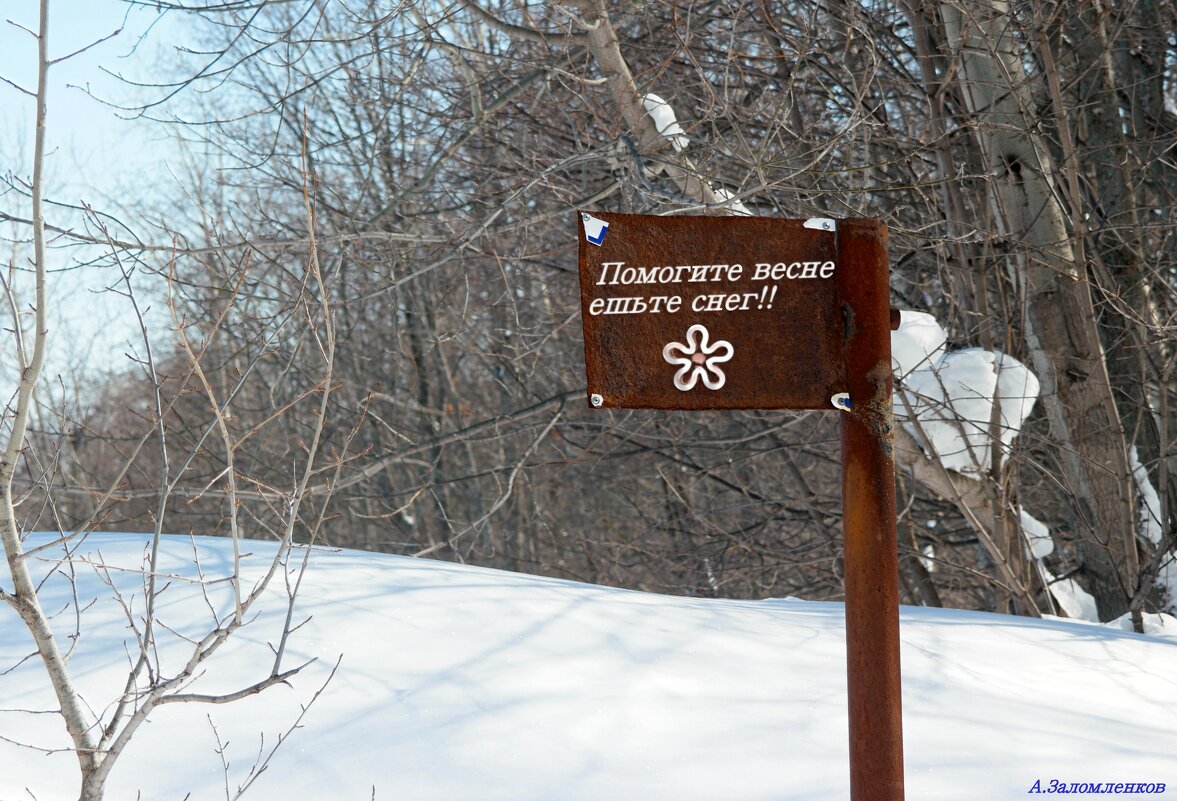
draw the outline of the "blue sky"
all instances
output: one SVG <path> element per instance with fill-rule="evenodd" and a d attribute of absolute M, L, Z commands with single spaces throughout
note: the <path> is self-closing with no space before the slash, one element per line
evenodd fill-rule
<path fill-rule="evenodd" d="M 180 170 L 178 152 L 163 127 L 109 105 L 128 105 L 147 95 L 107 73 L 117 73 L 148 80 L 161 74 L 184 19 L 174 15 L 160 20 L 155 9 L 132 8 L 119 0 L 50 0 L 48 41 L 50 58 L 58 59 L 92 45 L 88 50 L 51 67 L 48 103 L 46 175 L 49 199 L 71 204 L 85 203 L 133 220 L 134 208 L 179 186 L 170 169 Z M 48 264 L 55 272 L 51 284 L 51 373 L 71 371 L 79 363 L 103 369 L 119 367 L 136 326 L 125 301 L 101 290 L 117 277 L 108 270 L 71 269 L 77 251 L 52 250 Z M 35 0 L 5 1 L 0 24 L 0 75 L 32 92 L 36 81 L 36 40 L 19 25 L 36 31 L 39 3 Z M 34 100 L 12 86 L 0 82 L 0 171 L 20 182 L 30 178 L 33 146 Z M 27 217 L 27 204 L 10 193 L 0 199 L 0 210 Z M 68 225 L 77 223 L 51 207 L 46 210 L 47 222 Z M 5 239 L 22 232 L 4 228 Z M 145 41 L 140 38 L 155 22 L 156 26 Z M 22 286 L 26 299 L 32 288 L 26 283 Z"/>
<path fill-rule="evenodd" d="M 128 15 L 129 7 L 118 0 L 51 0 L 48 43 L 51 59 L 65 56 L 123 28 L 123 32 L 51 68 L 47 137 L 52 149 L 48 164 L 55 194 L 63 192 L 75 199 L 92 192 L 111 193 L 121 184 L 148 183 L 137 167 L 167 157 L 167 146 L 160 133 L 146 120 L 126 120 L 127 115 L 94 98 L 116 103 L 133 102 L 137 91 L 102 71 L 118 72 L 138 77 L 150 76 L 155 58 L 166 53 L 163 34 L 175 26 L 171 21 L 157 31 L 136 51 L 137 41 L 157 17 L 155 10 L 135 9 Z M 32 91 L 36 85 L 36 40 L 12 22 L 35 30 L 39 3 L 30 0 L 5 3 L 4 23 L 0 27 L 0 75 Z M 0 85 L 0 106 L 4 109 L 2 125 L 4 172 L 26 173 L 31 159 L 33 101 L 9 85 Z"/>

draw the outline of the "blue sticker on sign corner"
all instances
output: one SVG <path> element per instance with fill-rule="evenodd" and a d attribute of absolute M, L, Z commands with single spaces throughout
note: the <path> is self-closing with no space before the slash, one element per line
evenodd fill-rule
<path fill-rule="evenodd" d="M 586 213 L 582 215 L 584 226 L 586 240 L 592 244 L 599 246 L 602 244 L 609 227 L 609 223 Z"/>

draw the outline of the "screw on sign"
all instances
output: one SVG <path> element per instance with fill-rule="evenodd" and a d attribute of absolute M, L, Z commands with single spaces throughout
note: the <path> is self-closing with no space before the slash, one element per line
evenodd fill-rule
<path fill-rule="evenodd" d="M 878 220 L 794 220 L 748 217 L 669 217 L 591 212 L 579 214 L 579 264 L 588 392 L 593 408 L 639 408 L 677 410 L 754 409 L 838 409 L 842 414 L 843 515 L 851 801 L 903 801 L 903 771 L 898 624 L 898 577 L 892 436 L 890 331 L 896 315 L 890 310 L 885 226 Z"/>

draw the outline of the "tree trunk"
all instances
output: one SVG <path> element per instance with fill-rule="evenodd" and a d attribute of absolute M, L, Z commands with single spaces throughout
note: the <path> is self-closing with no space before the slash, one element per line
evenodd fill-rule
<path fill-rule="evenodd" d="M 1042 401 L 1058 448 L 1062 477 L 1071 498 L 1075 532 L 1086 583 L 1103 621 L 1126 613 L 1138 570 L 1128 458 L 1097 327 L 1085 265 L 1077 262 L 1055 179 L 1054 163 L 1037 128 L 1026 74 L 1012 32 L 1008 5 L 1001 0 L 940 5 L 949 46 L 957 56 L 965 101 L 991 177 L 988 187 L 1000 232 L 1015 249 L 1008 265 L 1024 305 L 1023 320 L 1029 355 L 1042 387 Z"/>

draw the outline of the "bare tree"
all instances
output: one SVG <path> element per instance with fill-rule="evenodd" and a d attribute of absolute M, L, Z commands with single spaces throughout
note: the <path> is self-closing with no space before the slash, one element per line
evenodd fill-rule
<path fill-rule="evenodd" d="M 57 511 L 57 494 L 66 491 L 51 468 L 51 438 L 29 436 L 48 341 L 47 254 L 44 193 L 45 133 L 48 114 L 47 73 L 55 61 L 49 57 L 49 0 L 41 0 L 37 44 L 36 128 L 31 185 L 32 294 L 26 299 L 10 268 L 4 287 L 19 370 L 17 393 L 4 407 L 3 449 L 0 453 L 0 528 L 11 584 L 0 589 L 0 596 L 27 627 L 52 689 L 80 771 L 79 799 L 103 799 L 109 774 L 148 718 L 161 706 L 178 703 L 225 704 L 288 681 L 306 665 L 290 665 L 285 644 L 297 625 L 295 590 L 276 598 L 273 585 L 297 586 L 297 573 L 306 569 L 305 550 L 300 551 L 294 533 L 313 543 L 325 511 L 318 500 L 311 500 L 312 486 L 332 482 L 345 457 L 324 455 L 323 433 L 334 385 L 335 327 L 330 295 L 315 248 L 315 195 L 309 180 L 303 186 L 303 208 L 310 236 L 294 302 L 270 328 L 258 351 L 243 363 L 233 385 L 219 389 L 209 378 L 210 353 L 235 297 L 229 295 L 212 327 L 201 330 L 177 311 L 179 354 L 172 367 L 184 373 L 169 396 L 133 287 L 130 265 L 125 263 L 99 216 L 93 219 L 120 270 L 129 308 L 144 328 L 139 404 L 144 424 L 102 493 L 95 495 L 87 518 L 75 529 L 61 529 L 58 536 L 31 540 L 26 525 Z M 34 576 L 33 564 L 50 561 L 49 573 L 70 576 L 84 569 L 107 570 L 101 565 L 88 566 L 78 552 L 89 531 L 101 523 L 140 456 L 154 447 L 156 452 L 149 546 L 142 570 L 142 605 L 130 602 L 111 580 L 112 602 L 123 608 L 131 635 L 125 684 L 113 700 L 84 698 L 75 679 L 80 666 L 69 658 L 74 645 L 88 634 L 84 626 L 70 631 L 58 612 L 45 610 L 39 599 L 45 576 Z M 201 576 L 209 583 L 228 582 L 234 591 L 228 605 L 207 599 L 213 614 L 207 629 L 187 640 L 169 629 L 156 604 L 165 585 L 158 562 L 161 541 L 169 523 L 168 509 L 191 463 L 218 440 L 228 469 L 204 486 L 224 498 L 233 550 L 232 565 L 224 576 Z M 317 360 L 319 371 L 301 401 L 318 409 L 303 419 L 309 426 L 296 455 L 288 461 L 288 485 L 264 486 L 242 472 L 235 455 L 247 448 L 248 439 L 285 412 L 280 408 L 245 433 L 233 429 L 233 407 L 261 361 L 278 357 L 291 338 L 304 342 Z M 248 625 L 262 604 L 284 603 L 290 612 L 273 636 L 274 662 L 234 690 L 205 693 L 194 682 L 231 637 Z M 247 530 L 258 532 L 257 520 L 240 521 L 248 494 L 261 498 L 269 515 L 260 528 L 275 539 L 274 554 L 260 574 L 243 569 L 239 542 Z M 206 410 L 194 441 L 179 443 L 173 415 L 195 388 Z M 179 662 L 162 655 L 161 643 L 171 638 L 186 641 L 188 652 Z M 19 742 L 19 732 L 7 737 Z"/>

